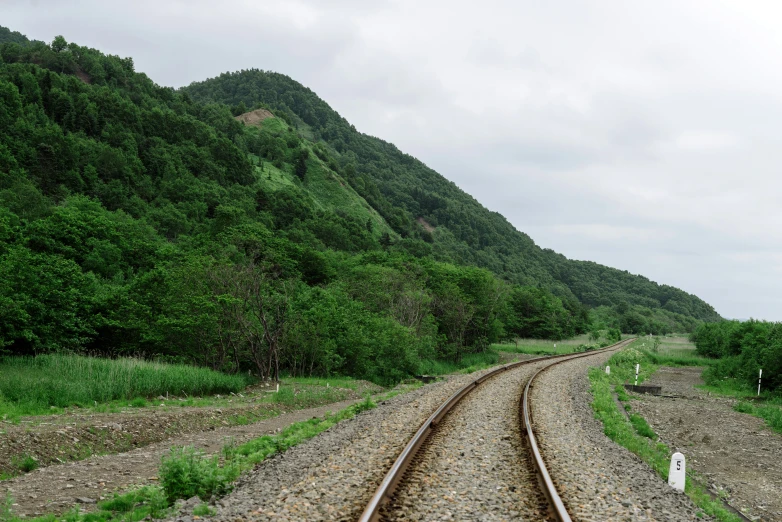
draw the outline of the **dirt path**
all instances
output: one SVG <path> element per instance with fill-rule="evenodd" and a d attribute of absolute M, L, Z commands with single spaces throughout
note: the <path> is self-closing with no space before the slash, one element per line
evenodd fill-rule
<path fill-rule="evenodd" d="M 632 401 L 633 410 L 645 417 L 653 429 L 672 450 L 682 452 L 686 457 L 688 470 L 695 470 L 712 492 L 728 496 L 729 502 L 753 520 L 782 521 L 782 459 L 782 437 L 766 427 L 764 420 L 732 410 L 735 399 L 710 396 L 693 387 L 703 383 L 700 377 L 702 368 L 677 368 L 661 367 L 646 384 L 660 385 L 664 395 L 678 395 L 682 398 L 639 396 L 639 400 Z"/>
<path fill-rule="evenodd" d="M 0 483 L 0 499 L 10 493 L 14 500 L 12 508 L 16 515 L 35 516 L 47 513 L 61 513 L 80 503 L 83 511 L 93 510 L 96 501 L 109 497 L 114 491 L 121 492 L 133 486 L 155 483 L 161 457 L 172 447 L 192 445 L 208 454 L 218 454 L 226 442 L 232 440 L 239 443 L 264 435 L 273 433 L 293 423 L 324 415 L 329 411 L 337 411 L 357 402 L 358 398 L 314 408 L 298 410 L 255 423 L 241 426 L 227 427 L 180 436 L 120 454 L 93 457 L 86 460 L 51 466 Z"/>
<path fill-rule="evenodd" d="M 18 424 L 0 419 L 0 473 L 18 473 L 20 459 L 27 455 L 36 459 L 40 467 L 87 458 L 94 455 L 117 454 L 167 440 L 171 438 L 214 429 L 253 423 L 304 407 L 314 407 L 342 401 L 361 398 L 367 393 L 378 393 L 382 388 L 364 381 L 355 381 L 355 389 L 323 386 L 297 382 L 283 383 L 280 390 L 294 397 L 285 401 L 272 401 L 268 391 L 271 386 L 261 384 L 247 389 L 241 394 L 222 397 L 218 395 L 204 399 L 195 399 L 203 405 L 184 406 L 196 402 L 172 397 L 168 399 L 161 397 L 149 403 L 149 408 L 121 408 L 111 413 L 100 413 L 88 408 L 71 408 L 63 414 L 23 417 Z"/>

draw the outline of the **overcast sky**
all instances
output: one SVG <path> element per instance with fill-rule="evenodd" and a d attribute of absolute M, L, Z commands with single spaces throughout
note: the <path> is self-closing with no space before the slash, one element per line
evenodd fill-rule
<path fill-rule="evenodd" d="M 544 246 L 576 259 L 592 260 L 670 284 L 702 297 L 726 317 L 782 320 L 782 30 L 782 3 L 745 0 L 456 1 L 288 0 L 206 1 L 0 0 L 0 24 L 47 43 L 60 33 L 70 41 L 134 59 L 135 66 L 159 84 L 178 87 L 228 71 L 256 68 L 281 72 L 308 86 L 361 131 L 383 138 L 428 164 Z"/>

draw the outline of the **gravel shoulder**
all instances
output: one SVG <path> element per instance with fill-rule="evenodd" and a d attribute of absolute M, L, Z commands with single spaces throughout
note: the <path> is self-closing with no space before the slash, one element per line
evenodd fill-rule
<path fill-rule="evenodd" d="M 603 366 L 612 353 L 600 353 L 554 367 L 538 377 L 531 393 L 533 420 L 538 441 L 549 471 L 563 501 L 574 520 L 587 521 L 683 521 L 708 520 L 695 516 L 699 509 L 684 495 L 671 488 L 649 467 L 635 455 L 604 436 L 602 424 L 594 416 L 587 370 L 592 366 Z"/>
<path fill-rule="evenodd" d="M 766 427 L 763 420 L 731 409 L 736 399 L 710 396 L 693 386 L 703 383 L 700 377 L 702 368 L 675 368 L 661 367 L 647 383 L 662 386 L 662 394 L 681 396 L 677 398 L 636 395 L 631 403 L 633 410 L 643 416 L 658 435 L 673 450 L 682 452 L 687 459 L 688 468 L 697 472 L 703 479 L 704 484 L 714 493 L 728 495 L 730 504 L 751 518 L 767 521 L 782 521 L 782 461 L 778 458 L 782 453 L 782 437 Z"/>

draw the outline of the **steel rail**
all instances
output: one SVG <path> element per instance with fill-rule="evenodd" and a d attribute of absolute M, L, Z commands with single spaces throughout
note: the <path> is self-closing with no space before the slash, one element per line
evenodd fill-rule
<path fill-rule="evenodd" d="M 461 399 L 485 381 L 507 370 L 542 360 L 550 360 L 564 358 L 575 358 L 585 355 L 581 354 L 575 357 L 570 353 L 552 356 L 540 357 L 512 363 L 502 366 L 468 383 L 453 394 L 425 421 L 400 454 L 370 500 L 360 518 L 358 522 L 374 522 L 379 521 L 381 508 L 389 501 L 403 477 L 405 472 L 421 447 L 434 429 L 448 412 L 452 410 Z M 600 351 L 616 348 L 619 344 L 615 344 Z M 598 352 L 593 350 L 586 355 L 592 355 Z"/>
<path fill-rule="evenodd" d="M 525 387 L 521 404 L 522 414 L 522 423 L 526 430 L 528 440 L 534 463 L 537 469 L 544 493 L 553 509 L 552 513 L 559 522 L 573 522 L 564 505 L 549 474 L 538 447 L 531 420 L 530 411 L 529 391 L 535 378 L 543 372 L 559 364 L 572 360 L 593 355 L 598 352 L 593 351 L 572 356 L 564 360 L 555 362 L 540 369 L 530 378 Z M 635 340 L 629 339 L 604 348 L 601 352 L 619 348 Z"/>

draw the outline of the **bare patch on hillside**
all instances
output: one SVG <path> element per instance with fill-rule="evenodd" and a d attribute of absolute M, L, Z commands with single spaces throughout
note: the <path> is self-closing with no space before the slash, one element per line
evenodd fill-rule
<path fill-rule="evenodd" d="M 77 67 L 75 73 L 74 71 L 74 75 L 86 84 L 91 84 L 91 77 L 83 70 L 79 67 Z"/>
<path fill-rule="evenodd" d="M 418 217 L 416 221 L 424 228 L 427 232 L 432 233 L 435 231 L 435 228 L 422 217 Z"/>
<path fill-rule="evenodd" d="M 273 118 L 274 116 L 269 110 L 265 109 L 259 109 L 247 112 L 235 117 L 236 120 L 241 122 L 247 125 L 254 125 L 259 126 L 264 120 L 269 118 Z"/>

